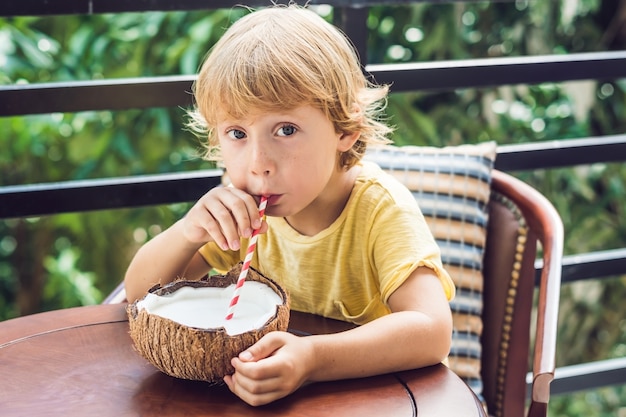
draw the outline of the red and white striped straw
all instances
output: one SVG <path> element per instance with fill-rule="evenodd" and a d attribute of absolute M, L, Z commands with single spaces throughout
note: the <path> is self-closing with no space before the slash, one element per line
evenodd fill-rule
<path fill-rule="evenodd" d="M 247 251 L 240 274 L 237 281 L 233 296 L 231 299 L 228 312 L 225 319 L 229 320 L 233 318 L 235 306 L 236 306 L 239 300 L 241 289 L 245 281 L 256 246 L 258 238 L 259 229 L 255 229 L 253 232 L 248 245 Z M 259 206 L 259 214 L 261 218 L 263 218 L 267 203 L 267 197 L 262 196 Z"/>

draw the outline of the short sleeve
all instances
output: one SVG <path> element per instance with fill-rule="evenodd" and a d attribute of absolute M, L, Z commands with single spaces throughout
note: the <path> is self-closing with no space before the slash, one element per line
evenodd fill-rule
<path fill-rule="evenodd" d="M 390 296 L 418 267 L 423 266 L 432 269 L 440 280 L 447 298 L 451 300 L 455 294 L 455 288 L 452 280 L 442 264 L 440 250 L 418 206 L 407 190 L 407 200 L 399 200 L 395 198 L 382 200 L 375 218 L 371 223 L 373 227 L 371 236 L 372 258 L 379 275 L 381 296 L 386 304 Z"/>

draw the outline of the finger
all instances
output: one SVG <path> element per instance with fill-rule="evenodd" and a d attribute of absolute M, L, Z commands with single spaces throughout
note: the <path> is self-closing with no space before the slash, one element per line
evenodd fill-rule
<path fill-rule="evenodd" d="M 218 199 L 208 199 L 204 203 L 205 210 L 213 217 L 214 221 L 208 222 L 205 226 L 206 230 L 214 239 L 222 249 L 227 250 L 227 249 L 236 250 L 240 249 L 240 234 L 238 231 L 237 222 L 232 214 L 228 199 L 222 197 Z"/>
<path fill-rule="evenodd" d="M 205 225 L 215 221 L 211 215 L 202 207 L 197 204 L 192 207 L 186 214 L 183 219 L 183 232 L 186 239 L 191 242 L 196 242 L 204 244 L 212 238 Z"/>
<path fill-rule="evenodd" d="M 274 357 L 270 357 L 259 361 L 251 362 L 245 362 L 236 357 L 231 360 L 231 365 L 235 368 L 235 372 L 242 381 L 247 381 L 245 384 L 250 390 L 252 383 L 265 380 L 268 381 L 272 379 L 284 377 L 284 367 L 280 360 Z"/>
<path fill-rule="evenodd" d="M 262 221 L 261 217 L 259 213 L 259 202 L 256 201 L 254 197 L 244 191 L 235 188 L 231 188 L 231 191 L 236 195 L 240 197 L 242 202 L 245 204 L 245 212 L 243 211 L 235 214 L 235 216 L 240 215 L 242 216 L 242 222 L 246 216 L 247 218 L 247 227 L 250 234 L 253 229 L 258 229 L 262 226 Z"/>
<path fill-rule="evenodd" d="M 274 331 L 267 334 L 249 348 L 239 354 L 239 359 L 244 362 L 257 361 L 268 357 L 272 355 L 287 342 L 287 340 L 290 335 L 285 332 Z"/>
<path fill-rule="evenodd" d="M 266 233 L 268 230 L 268 225 L 266 221 L 262 221 L 261 223 L 261 227 L 259 229 L 259 233 L 262 234 Z"/>
<path fill-rule="evenodd" d="M 249 226 L 250 221 L 247 208 L 251 203 L 245 200 L 250 200 L 254 205 L 254 199 L 246 193 L 231 187 L 224 188 L 215 188 L 209 191 L 201 200 L 205 212 L 209 212 L 215 221 L 209 222 L 205 226 L 209 234 L 215 238 L 216 242 L 220 242 L 220 247 L 225 250 L 229 249 L 234 250 L 240 249 L 240 236 L 248 237 L 253 233 Z"/>
<path fill-rule="evenodd" d="M 211 200 L 215 198 L 207 193 L 192 207 L 186 215 L 184 220 L 185 224 L 185 234 L 189 240 L 194 241 L 199 239 L 205 242 L 209 241 L 213 241 L 217 244 L 224 250 L 229 250 L 227 239 L 222 232 L 222 227 L 211 211 L 216 203 Z"/>
<path fill-rule="evenodd" d="M 255 199 L 244 191 L 231 187 L 225 189 L 226 192 L 220 194 L 220 200 L 224 207 L 228 209 L 237 229 L 238 235 L 247 238 L 251 237 L 254 229 L 261 227 L 261 219 Z M 228 231 L 224 230 L 224 234 L 227 235 Z M 227 213 L 222 213 L 225 217 Z"/>
<path fill-rule="evenodd" d="M 235 388 L 234 385 L 233 376 L 231 375 L 227 375 L 225 376 L 224 376 L 223 380 L 231 392 L 234 392 Z"/>
<path fill-rule="evenodd" d="M 231 376 L 227 376 L 223 379 L 231 391 L 247 403 L 253 406 L 257 406 L 269 403 L 279 398 L 286 396 L 289 392 L 277 388 L 279 385 L 277 379 L 265 380 L 256 380 L 250 379 L 237 372 Z"/>
<path fill-rule="evenodd" d="M 280 372 L 276 372 L 276 367 L 272 367 L 260 366 L 258 363 L 246 364 L 239 362 L 239 366 L 235 368 L 235 373 L 231 376 L 235 382 L 235 385 L 240 385 L 245 390 L 252 393 L 258 394 L 275 390 L 280 379 Z"/>

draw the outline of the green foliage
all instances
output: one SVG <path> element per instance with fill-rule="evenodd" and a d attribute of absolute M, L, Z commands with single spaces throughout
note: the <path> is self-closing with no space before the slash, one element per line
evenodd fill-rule
<path fill-rule="evenodd" d="M 607 417 L 622 416 L 625 410 L 626 386 L 620 386 L 618 387 L 610 387 L 576 393 L 565 396 L 553 397 L 550 402 L 549 415 L 553 417 L 584 416 Z"/>
<path fill-rule="evenodd" d="M 214 13 L 161 13 L 0 19 L 0 39 L 6 40 L 0 48 L 0 62 L 4 62 L 1 83 L 56 81 L 186 73 L 195 73 L 206 49 L 221 35 L 221 29 L 241 13 L 236 11 L 218 11 Z M 38 219 L 11 220 L 0 222 L 0 319 L 46 310 L 97 302 L 121 280 L 132 253 L 140 242 L 151 237 L 154 225 L 171 223 L 183 214 L 183 206 L 62 215 Z M 0 139 L 0 185 L 9 185 L 192 170 L 211 166 L 197 157 L 200 146 L 196 138 L 183 129 L 184 110 L 155 108 L 145 110 L 88 112 L 0 118 L 0 131 L 5 132 Z M 178 36 L 181 27 L 186 29 L 187 36 Z"/>
<path fill-rule="evenodd" d="M 0 18 L 0 84 L 27 83 L 195 73 L 209 48 L 245 10 L 240 8 L 207 12 L 131 13 L 111 15 Z M 609 0 L 560 0 L 556 1 L 475 2 L 373 7 L 369 16 L 368 63 L 384 63 L 549 54 L 624 49 L 625 40 L 607 29 L 617 15 L 617 2 Z M 120 282 L 132 254 L 141 244 L 185 214 L 189 204 L 173 206 L 118 210 L 0 221 L 0 320 L 42 310 L 96 303 Z M 199 141 L 184 129 L 185 109 L 154 108 L 145 110 L 88 112 L 0 118 L 0 186 L 6 185 L 194 170 L 211 166 L 198 158 Z M 501 144 L 620 134 L 626 130 L 626 79 L 435 92 L 392 93 L 387 114 L 396 128 L 395 143 L 438 146 L 494 140 Z M 566 229 L 566 252 L 570 254 L 626 247 L 625 205 L 626 167 L 622 162 L 515 174 L 547 195 L 561 213 Z M 605 280 L 563 285 L 557 362 L 559 366 L 626 355 L 624 276 Z M 626 402 L 624 386 L 559 397 L 551 402 L 551 415 L 609 415 Z"/>
<path fill-rule="evenodd" d="M 56 258 L 49 256 L 44 259 L 44 265 L 48 273 L 48 277 L 44 286 L 44 298 L 50 301 L 53 307 L 63 307 L 78 305 L 91 305 L 96 304 L 102 300 L 102 294 L 95 286 L 95 273 L 81 272 L 77 267 L 78 255 L 79 249 L 69 247 L 61 250 L 59 254 Z"/>

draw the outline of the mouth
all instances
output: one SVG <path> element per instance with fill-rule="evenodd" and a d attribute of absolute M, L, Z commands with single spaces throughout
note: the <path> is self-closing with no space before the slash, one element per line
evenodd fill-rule
<path fill-rule="evenodd" d="M 277 204 L 282 195 L 278 194 L 266 194 L 262 195 L 267 199 L 267 207 Z M 260 195 L 259 198 L 259 202 L 261 198 L 261 196 Z"/>

